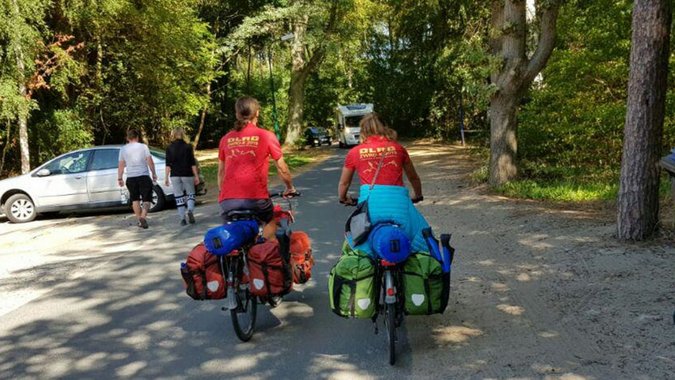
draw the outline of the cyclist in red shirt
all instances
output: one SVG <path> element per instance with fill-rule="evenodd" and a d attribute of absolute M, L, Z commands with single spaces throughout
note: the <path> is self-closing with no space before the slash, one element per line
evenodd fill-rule
<path fill-rule="evenodd" d="M 406 149 L 396 142 L 396 132 L 385 125 L 376 113 L 372 113 L 365 116 L 360 123 L 360 136 L 362 143 L 353 148 L 348 152 L 342 172 L 338 188 L 339 202 L 349 205 L 353 204 L 353 200 L 347 195 L 355 171 L 357 172 L 362 185 L 371 185 L 381 160 L 382 162 L 379 172 L 375 181 L 376 185 L 404 186 L 403 179 L 404 171 L 413 189 L 412 200 L 422 199 L 422 190 L 421 181 L 417 173 Z"/>
<path fill-rule="evenodd" d="M 259 220 L 264 223 L 263 236 L 267 239 L 274 239 L 277 227 L 276 223 L 270 223 L 273 218 L 273 204 L 269 197 L 268 184 L 269 157 L 274 160 L 279 176 L 286 186 L 285 195 L 295 193 L 289 168 L 283 159 L 283 155 L 279 142 L 273 133 L 257 126 L 260 107 L 256 99 L 249 97 L 243 97 L 237 100 L 235 107 L 237 121 L 233 130 L 227 133 L 220 141 L 219 148 L 218 182 L 219 188 L 219 202 L 221 209 L 221 214 L 225 220 L 228 211 L 239 210 L 249 210 L 254 211 Z"/>

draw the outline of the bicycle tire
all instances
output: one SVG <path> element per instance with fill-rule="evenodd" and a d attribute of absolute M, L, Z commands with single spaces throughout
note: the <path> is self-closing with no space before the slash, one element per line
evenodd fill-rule
<path fill-rule="evenodd" d="M 389 351 L 389 364 L 393 366 L 396 361 L 396 304 L 387 304 L 385 311 L 385 322 L 387 326 L 387 332 Z"/>
<path fill-rule="evenodd" d="M 237 300 L 238 305 L 241 305 L 241 310 L 239 306 L 236 309 L 230 310 L 232 322 L 235 333 L 240 340 L 247 343 L 252 337 L 255 329 L 257 313 L 257 297 L 251 295 L 247 288 L 244 290 L 239 290 L 235 293 L 239 299 L 240 292 L 246 295 L 242 298 Z M 248 322 L 241 323 L 240 318 L 241 314 L 246 314 L 248 317 Z"/>

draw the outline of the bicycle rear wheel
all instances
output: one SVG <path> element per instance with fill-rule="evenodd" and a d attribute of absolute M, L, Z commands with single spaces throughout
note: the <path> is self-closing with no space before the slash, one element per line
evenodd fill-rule
<path fill-rule="evenodd" d="M 389 349 L 389 364 L 394 366 L 396 359 L 396 304 L 386 304 L 385 313 L 385 322 L 387 330 L 387 334 Z"/>
<path fill-rule="evenodd" d="M 230 310 L 233 327 L 237 336 L 241 341 L 246 342 L 252 338 L 255 328 L 257 313 L 257 297 L 251 295 L 248 288 L 244 289 L 238 288 L 235 293 L 237 307 Z"/>

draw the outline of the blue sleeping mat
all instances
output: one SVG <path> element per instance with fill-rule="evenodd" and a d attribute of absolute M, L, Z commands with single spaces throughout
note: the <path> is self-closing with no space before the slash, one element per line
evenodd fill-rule
<path fill-rule="evenodd" d="M 373 225 L 379 222 L 392 222 L 401 225 L 411 242 L 412 252 L 428 251 L 428 247 L 422 235 L 422 230 L 430 226 L 421 214 L 411 202 L 409 193 L 407 188 L 399 186 L 377 185 L 370 191 L 370 185 L 362 185 L 360 188 L 359 203 L 367 199 L 370 219 Z M 354 247 L 351 241 L 349 242 L 352 247 L 366 252 L 372 256 L 373 251 L 369 240 Z"/>

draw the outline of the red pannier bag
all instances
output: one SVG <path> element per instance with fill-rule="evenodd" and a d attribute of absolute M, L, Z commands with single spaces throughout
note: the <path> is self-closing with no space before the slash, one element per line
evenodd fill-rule
<path fill-rule="evenodd" d="M 307 233 L 300 231 L 295 231 L 291 234 L 290 241 L 290 257 L 294 283 L 303 284 L 307 282 L 311 277 L 311 272 L 314 262 L 311 245 L 311 241 Z"/>
<path fill-rule="evenodd" d="M 181 265 L 181 274 L 183 278 L 186 289 L 186 293 L 192 298 L 197 300 L 218 299 L 226 298 L 226 283 L 223 275 L 221 269 L 219 257 L 208 252 L 203 243 L 200 243 L 192 249 L 187 258 L 186 262 Z"/>
<path fill-rule="evenodd" d="M 290 266 L 281 256 L 279 244 L 278 240 L 266 241 L 253 245 L 248 251 L 249 285 L 250 292 L 254 295 L 263 297 L 280 296 L 288 293 L 292 288 L 292 275 Z"/>

